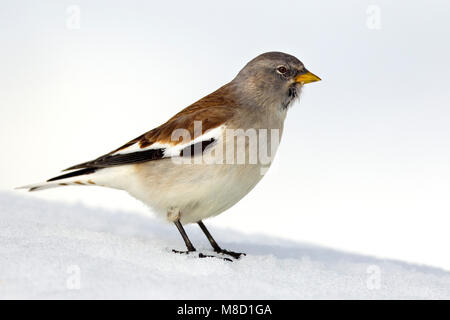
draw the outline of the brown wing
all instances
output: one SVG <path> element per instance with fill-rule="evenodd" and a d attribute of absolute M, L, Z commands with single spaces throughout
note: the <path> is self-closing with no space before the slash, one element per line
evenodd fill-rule
<path fill-rule="evenodd" d="M 124 154 L 114 154 L 137 143 L 141 149 L 148 147 L 155 143 L 176 145 L 183 140 L 175 141 L 171 140 L 173 131 L 177 129 L 184 129 L 188 130 L 193 140 L 194 136 L 194 121 L 201 121 L 202 127 L 202 134 L 225 123 L 234 113 L 236 104 L 227 84 L 216 91 L 187 107 L 160 126 L 132 140 L 121 147 L 109 153 L 94 160 L 73 166 L 65 170 L 70 170 L 86 168 L 101 168 L 120 165 L 143 162 L 161 159 L 164 155 L 164 148 L 138 151 Z"/>

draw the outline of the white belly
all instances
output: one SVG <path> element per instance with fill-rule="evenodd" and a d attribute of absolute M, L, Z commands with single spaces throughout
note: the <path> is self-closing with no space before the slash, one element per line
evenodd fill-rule
<path fill-rule="evenodd" d="M 126 188 L 129 193 L 149 206 L 162 216 L 166 217 L 169 208 L 177 208 L 180 212 L 180 219 L 182 223 L 192 223 L 219 214 L 232 206 L 245 196 L 260 180 L 263 176 L 258 164 L 250 165 L 246 164 L 238 165 L 219 164 L 209 165 L 175 165 L 169 160 L 164 160 L 145 165 L 135 166 L 136 173 L 133 184 Z"/>

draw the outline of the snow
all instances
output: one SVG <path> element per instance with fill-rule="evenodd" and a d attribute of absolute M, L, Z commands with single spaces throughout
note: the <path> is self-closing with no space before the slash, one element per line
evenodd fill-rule
<path fill-rule="evenodd" d="M 49 202 L 32 198 L 19 193 L 2 193 L 0 195 L 0 299 L 26 298 L 41 299 L 111 299 L 115 298 L 160 299 L 304 299 L 353 298 L 357 299 L 420 298 L 429 299 L 450 298 L 450 273 L 440 269 L 342 252 L 326 248 L 260 235 L 250 235 L 224 229 L 210 228 L 212 234 L 224 248 L 247 252 L 247 256 L 232 263 L 214 258 L 202 259 L 192 256 L 173 254 L 171 248 L 184 249 L 183 242 L 175 227 L 154 218 L 128 212 L 89 208 L 79 205 Z M 197 226 L 187 226 L 187 231 L 199 251 L 211 253 L 208 243 Z"/>

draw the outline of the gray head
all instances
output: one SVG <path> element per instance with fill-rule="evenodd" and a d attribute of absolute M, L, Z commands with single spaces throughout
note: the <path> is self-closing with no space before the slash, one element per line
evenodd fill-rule
<path fill-rule="evenodd" d="M 278 104 L 286 109 L 294 99 L 299 96 L 301 89 L 304 84 L 320 80 L 320 78 L 311 73 L 304 67 L 303 63 L 294 56 L 280 52 L 268 52 L 258 56 L 249 62 L 238 74 L 232 83 L 235 84 L 238 90 L 243 92 L 248 98 L 252 100 L 251 102 L 259 105 L 270 104 Z"/>

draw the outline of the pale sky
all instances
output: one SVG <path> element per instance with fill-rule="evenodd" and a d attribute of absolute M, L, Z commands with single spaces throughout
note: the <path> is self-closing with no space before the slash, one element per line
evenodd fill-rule
<path fill-rule="evenodd" d="M 0 5 L 0 128 L 1 132 L 0 189 L 12 192 L 14 187 L 47 179 L 68 166 L 97 157 L 164 122 L 175 113 L 232 79 L 250 58 L 267 51 L 282 51 L 296 56 L 323 81 L 306 86 L 301 99 L 289 112 L 283 138 L 274 164 L 260 184 L 238 204 L 218 217 L 207 221 L 208 225 L 227 227 L 251 233 L 263 233 L 355 252 L 427 264 L 450 269 L 450 256 L 446 253 L 450 238 L 450 125 L 449 56 L 450 4 L 446 1 L 230 1 L 222 2 L 204 1 L 155 2 L 141 1 L 3 1 Z M 123 192 L 105 189 L 74 187 L 23 195 L 150 214 L 144 206 Z M 79 9 L 79 28 L 72 16 Z"/>

